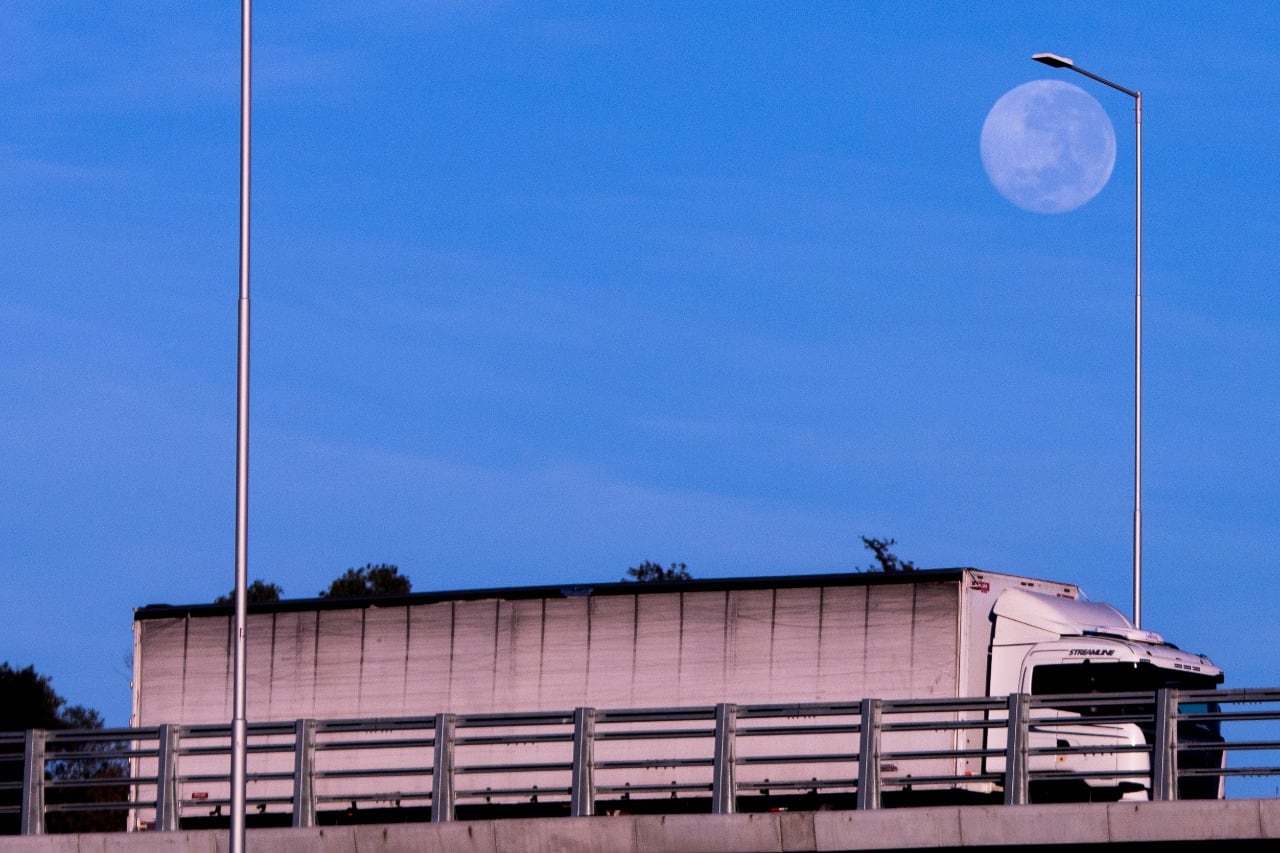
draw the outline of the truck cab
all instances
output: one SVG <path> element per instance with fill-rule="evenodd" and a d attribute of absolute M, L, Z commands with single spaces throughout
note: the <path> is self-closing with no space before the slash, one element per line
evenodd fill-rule
<path fill-rule="evenodd" d="M 1037 703 L 1031 714 L 1030 748 L 1081 749 L 1096 745 L 1098 751 L 1032 756 L 1029 769 L 1043 780 L 1058 774 L 1062 796 L 1078 799 L 1081 791 L 1092 799 L 1126 798 L 1143 800 L 1149 796 L 1150 747 L 1155 741 L 1154 722 L 1123 721 L 1125 715 L 1145 715 L 1153 720 L 1154 702 L 1130 695 L 1166 688 L 1189 690 L 1213 689 L 1223 681 L 1223 672 L 1204 656 L 1180 650 L 1155 633 L 1136 628 L 1111 605 L 1015 589 L 1003 590 L 994 606 L 989 695 L 1020 693 L 1032 696 L 1097 695 L 1097 701 L 1066 700 L 1059 706 Z M 1216 723 L 1179 722 L 1179 742 L 1222 743 Z M 1222 795 L 1220 778 L 1182 780 L 1179 798 L 1213 798 Z M 1179 753 L 1179 767 L 1221 766 L 1221 750 L 1203 749 Z M 1004 732 L 991 732 L 989 747 L 1003 747 Z"/>

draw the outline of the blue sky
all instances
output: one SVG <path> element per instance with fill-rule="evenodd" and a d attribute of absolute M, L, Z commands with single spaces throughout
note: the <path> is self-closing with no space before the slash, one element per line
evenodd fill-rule
<path fill-rule="evenodd" d="M 896 537 L 900 554 L 924 567 L 966 565 L 1071 581 L 1129 611 L 1132 490 L 1133 101 L 1029 56 L 1054 51 L 1144 94 L 1145 354 L 1145 625 L 1217 660 L 1237 687 L 1276 684 L 1280 536 L 1280 367 L 1277 13 L 1272 4 L 944 3 L 633 4 L 283 0 L 256 8 L 250 573 L 308 598 L 349 566 L 395 562 L 419 590 L 615 580 L 639 561 L 684 562 L 700 577 L 848 570 L 869 563 L 858 535 Z M 233 585 L 239 5 L 18 1 L 0 22 L 0 319 L 2 659 L 49 674 L 63 696 L 128 722 L 132 607 L 208 601 Z M 1078 212 L 1029 214 L 1000 197 L 983 174 L 977 140 L 987 111 L 1008 89 L 1038 78 L 1069 79 L 1097 97 L 1116 127 L 1117 161 L 1109 185 Z"/>

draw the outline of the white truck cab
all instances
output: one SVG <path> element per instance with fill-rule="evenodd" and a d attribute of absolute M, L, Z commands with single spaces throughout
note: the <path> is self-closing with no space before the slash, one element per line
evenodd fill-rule
<path fill-rule="evenodd" d="M 1154 742 L 1154 726 L 1110 720 L 1116 716 L 1151 711 L 1152 703 L 1132 700 L 1108 701 L 1106 694 L 1129 694 L 1163 688 L 1212 689 L 1223 681 L 1222 671 L 1204 656 L 1180 650 L 1154 632 L 1138 629 L 1111 605 L 1015 589 L 1002 591 L 994 607 L 994 630 L 991 652 L 989 696 L 1019 693 L 1032 695 L 1099 694 L 1097 704 L 1064 703 L 1064 708 L 1038 707 L 1032 713 L 1029 747 L 1080 748 L 1097 745 L 1100 752 L 1031 756 L 1031 771 L 1099 775 L 1071 780 L 1072 785 L 1086 784 L 1097 796 L 1148 797 L 1150 760 L 1146 746 Z M 1181 724 L 1180 739 L 1216 743 L 1222 741 L 1215 726 Z M 1221 751 L 1190 751 L 1179 758 L 1183 766 L 1221 763 Z M 1199 791 L 1193 782 L 1183 782 L 1182 798 L 1220 796 L 1220 779 L 1207 783 L 1212 790 Z M 1003 746 L 1004 733 L 993 731 L 990 746 Z M 1135 747 L 1131 752 L 1114 752 L 1115 747 Z"/>

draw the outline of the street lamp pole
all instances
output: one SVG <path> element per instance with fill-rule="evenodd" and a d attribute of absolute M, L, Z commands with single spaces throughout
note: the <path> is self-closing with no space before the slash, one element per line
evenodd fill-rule
<path fill-rule="evenodd" d="M 1081 68 L 1070 59 L 1050 53 L 1036 53 L 1032 59 L 1054 68 L 1067 68 L 1129 96 L 1135 100 L 1136 147 L 1135 254 L 1135 392 L 1134 437 L 1134 500 L 1133 523 L 1133 624 L 1140 627 L 1141 611 L 1142 522 L 1141 517 L 1142 473 L 1142 94 Z"/>
<path fill-rule="evenodd" d="M 235 572 L 233 638 L 233 711 L 231 743 L 231 790 L 230 853 L 246 853 L 247 721 L 246 717 L 247 655 L 246 623 L 247 615 L 248 463 L 249 441 L 249 376 L 250 304 L 249 300 L 250 238 L 251 0 L 241 0 L 240 201 L 239 236 L 239 288 L 238 311 L 235 552 Z"/>

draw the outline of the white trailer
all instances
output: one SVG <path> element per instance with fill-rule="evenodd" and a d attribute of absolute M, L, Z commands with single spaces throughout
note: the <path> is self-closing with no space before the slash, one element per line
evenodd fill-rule
<path fill-rule="evenodd" d="M 251 606 L 248 624 L 248 720 L 423 717 L 439 713 L 474 714 L 695 706 L 857 702 L 861 698 L 926 699 L 1210 686 L 1221 683 L 1222 673 L 1206 657 L 1177 650 L 1152 632 L 1138 630 L 1111 606 L 1085 601 L 1076 585 L 967 569 L 706 580 L 667 584 L 622 583 L 414 594 L 383 598 L 287 601 Z M 232 714 L 231 611 L 226 605 L 148 606 L 136 610 L 132 725 L 227 723 Z M 1032 728 L 1033 745 L 1143 744 L 1150 735 L 1134 724 L 1094 725 L 1078 710 L 1060 710 Z M 1136 754 L 1058 758 L 1056 767 L 1133 772 L 1131 777 L 1087 780 L 1145 797 L 1147 756 Z M 965 775 L 1000 766 L 998 761 L 964 756 L 920 767 L 919 775 Z M 996 748 L 1003 743 L 979 731 L 949 733 L 945 744 L 927 743 L 925 748 Z M 209 784 L 184 785 L 183 798 L 208 793 Z M 263 798 L 273 783 L 261 782 L 254 785 Z M 912 745 L 905 733 L 892 748 Z"/>

